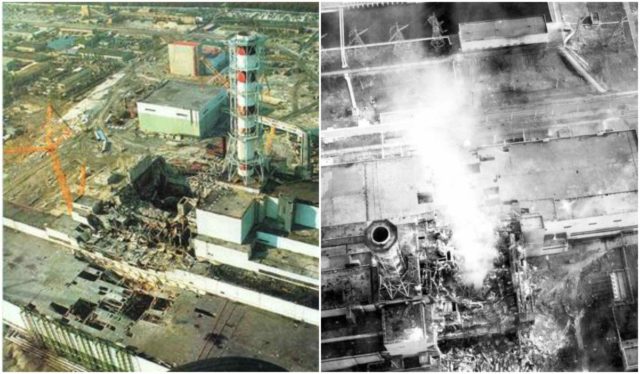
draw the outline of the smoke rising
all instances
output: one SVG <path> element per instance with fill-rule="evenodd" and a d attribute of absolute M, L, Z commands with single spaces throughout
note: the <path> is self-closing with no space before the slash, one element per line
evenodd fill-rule
<path fill-rule="evenodd" d="M 464 282 L 477 287 L 481 286 L 486 275 L 493 267 L 493 261 L 497 254 L 495 247 L 497 218 L 489 215 L 482 210 L 483 197 L 481 188 L 475 188 L 473 179 L 468 167 L 474 160 L 465 145 L 472 143 L 476 116 L 475 110 L 470 104 L 470 99 L 465 82 L 455 78 L 449 64 L 444 64 L 439 67 L 431 67 L 425 72 L 414 73 L 411 80 L 404 81 L 393 95 L 396 105 L 406 107 L 406 102 L 417 103 L 411 112 L 415 121 L 406 133 L 407 141 L 415 145 L 433 186 L 433 198 L 440 215 L 439 220 L 448 224 L 453 231 L 452 241 L 456 254 L 460 259 L 460 270 Z M 411 92 L 411 98 L 407 97 L 407 92 Z"/>

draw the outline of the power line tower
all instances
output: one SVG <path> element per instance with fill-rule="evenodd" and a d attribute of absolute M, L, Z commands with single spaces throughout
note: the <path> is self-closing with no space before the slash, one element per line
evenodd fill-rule
<path fill-rule="evenodd" d="M 361 37 L 368 31 L 368 27 L 360 31 L 354 27 L 349 33 L 349 41 L 348 46 L 362 46 L 366 44 Z M 364 64 L 367 58 L 367 52 L 361 49 L 357 49 L 352 52 L 353 58 L 355 60 L 362 64 Z"/>
<path fill-rule="evenodd" d="M 438 20 L 434 12 L 432 15 L 428 17 L 427 21 L 432 27 L 432 37 L 431 44 L 436 50 L 440 50 L 445 44 L 443 37 L 443 33 L 448 30 L 443 30 L 442 25 L 445 21 L 438 21 Z"/>
<path fill-rule="evenodd" d="M 405 40 L 404 36 L 402 32 L 404 29 L 408 28 L 409 24 L 407 24 L 401 27 L 396 23 L 390 28 L 389 33 L 390 37 L 389 42 L 399 42 Z M 406 55 L 411 49 L 409 45 L 405 43 L 398 43 L 393 46 L 393 52 L 396 57 L 402 57 Z"/>

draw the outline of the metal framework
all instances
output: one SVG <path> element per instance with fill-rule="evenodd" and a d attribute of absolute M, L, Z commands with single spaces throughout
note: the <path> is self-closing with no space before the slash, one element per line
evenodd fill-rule
<path fill-rule="evenodd" d="M 409 23 L 403 26 L 399 26 L 397 22 L 390 28 L 389 33 L 390 37 L 389 42 L 401 41 L 405 40 L 404 36 L 402 31 L 409 27 Z M 397 57 L 401 57 L 410 51 L 410 47 L 406 44 L 394 44 L 393 49 L 394 53 Z"/>
<path fill-rule="evenodd" d="M 289 134 L 295 135 L 298 139 L 300 143 L 300 165 L 302 169 L 301 173 L 303 178 L 310 178 L 312 173 L 311 168 L 310 135 L 306 131 L 282 121 L 267 117 L 260 117 L 259 120 L 262 125 L 270 128 L 270 132 L 265 145 L 265 152 L 268 153 L 270 145 L 269 142 L 273 140 L 271 134 L 277 130 L 283 131 Z"/>
<path fill-rule="evenodd" d="M 124 372 L 131 372 L 136 371 L 133 359 L 133 353 L 123 347 L 106 340 L 92 336 L 67 324 L 49 318 L 29 308 L 23 308 L 21 312 L 23 318 L 29 327 L 29 330 L 42 345 L 60 355 L 93 371 Z"/>
<path fill-rule="evenodd" d="M 437 51 L 445 45 L 443 38 L 442 40 L 443 34 L 446 30 L 442 30 L 442 25 L 445 21 L 438 21 L 437 17 L 433 14 L 428 18 L 428 22 L 432 27 L 432 37 L 434 38 L 431 42 L 431 44 Z M 449 42 L 450 44 L 450 39 Z"/>
<path fill-rule="evenodd" d="M 416 257 L 412 255 L 408 255 L 406 264 L 407 268 L 406 272 L 399 277 L 391 277 L 386 274 L 386 272 L 381 263 L 379 263 L 379 268 L 380 286 L 378 292 L 379 300 L 393 300 L 401 298 L 411 299 L 416 296 L 416 287 L 419 283 L 419 265 Z"/>

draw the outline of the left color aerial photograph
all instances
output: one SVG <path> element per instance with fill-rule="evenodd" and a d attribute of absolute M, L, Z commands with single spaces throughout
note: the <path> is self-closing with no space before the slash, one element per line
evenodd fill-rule
<path fill-rule="evenodd" d="M 318 121 L 319 20 L 318 3 L 3 3 L 3 303 L 3 372 L 46 371 L 318 371 L 319 278 Z"/>

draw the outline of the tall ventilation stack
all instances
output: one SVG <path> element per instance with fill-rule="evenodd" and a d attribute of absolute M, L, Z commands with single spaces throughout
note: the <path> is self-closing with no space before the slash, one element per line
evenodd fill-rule
<path fill-rule="evenodd" d="M 393 279 L 400 278 L 406 269 L 399 245 L 398 235 L 396 226 L 387 220 L 373 221 L 365 231 L 365 245 L 369 248 L 381 267 L 382 272 L 385 276 Z"/>
<path fill-rule="evenodd" d="M 229 41 L 229 54 L 230 58 L 229 75 L 230 118 L 229 151 L 225 161 L 229 182 L 237 176 L 241 178 L 246 186 L 255 177 L 261 185 L 264 181 L 265 158 L 263 154 L 263 127 L 259 120 L 260 110 L 260 86 L 258 82 L 258 78 L 263 66 L 264 37 L 254 33 L 240 33 Z"/>

